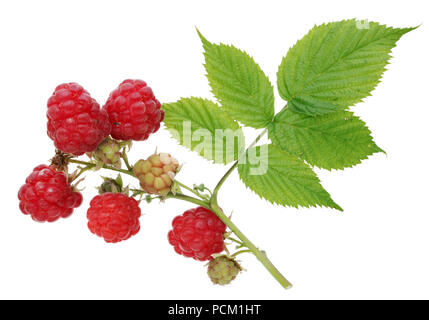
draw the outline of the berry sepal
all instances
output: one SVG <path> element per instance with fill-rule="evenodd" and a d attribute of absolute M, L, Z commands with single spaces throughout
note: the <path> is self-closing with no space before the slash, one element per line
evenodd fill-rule
<path fill-rule="evenodd" d="M 102 183 L 97 189 L 100 195 L 106 193 L 121 193 L 127 196 L 128 196 L 130 192 L 129 193 L 130 189 L 129 186 L 124 187 L 122 177 L 119 173 L 118 175 L 115 179 L 108 177 L 102 177 L 103 181 Z"/>
<path fill-rule="evenodd" d="M 55 151 L 55 155 L 50 161 L 50 165 L 56 169 L 58 171 L 67 172 L 68 168 L 69 160 L 75 157 L 71 154 L 66 153 L 61 151 L 61 150 L 56 149 Z"/>

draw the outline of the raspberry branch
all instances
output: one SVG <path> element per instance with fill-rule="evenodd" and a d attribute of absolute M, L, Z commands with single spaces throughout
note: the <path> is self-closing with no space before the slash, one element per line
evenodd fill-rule
<path fill-rule="evenodd" d="M 125 80 L 117 89 L 112 92 L 103 108 L 77 83 L 69 83 L 58 86 L 48 102 L 48 136 L 54 140 L 57 151 L 49 166 L 42 165 L 35 168 L 18 193 L 21 211 L 25 214 L 30 214 L 34 220 L 51 222 L 69 216 L 82 202 L 82 196 L 76 187 L 85 172 L 102 168 L 120 173 L 117 178 L 105 178 L 99 189 L 99 195 L 93 198 L 87 213 L 89 230 L 107 242 L 118 242 L 126 240 L 135 235 L 140 229 L 139 219 L 141 215 L 139 203 L 145 195 L 148 202 L 154 199 L 176 199 L 192 203 L 200 207 L 187 211 L 173 220 L 173 229 L 178 226 L 175 232 L 169 232 L 169 241 L 178 253 L 201 261 L 210 260 L 209 274 L 214 283 L 228 284 L 242 270 L 233 257 L 243 253 L 253 253 L 283 287 L 290 288 L 290 284 L 267 258 L 265 253 L 257 248 L 222 211 L 218 204 L 218 192 L 223 184 L 237 167 L 246 153 L 241 156 L 218 182 L 213 192 L 203 184 L 190 187 L 175 178 L 180 169 L 179 162 L 168 153 L 155 153 L 130 165 L 127 153 L 130 149 L 132 140 L 139 141 L 146 140 L 150 134 L 157 131 L 164 117 L 164 111 L 150 88 L 142 80 Z M 141 186 L 138 190 L 123 186 L 121 173 L 136 178 Z M 230 255 L 225 242 L 226 238 L 238 244 L 237 252 Z M 69 175 L 67 166 L 71 163 L 78 165 L 78 169 Z M 266 128 L 248 148 L 252 147 L 267 133 Z M 85 153 L 91 161 L 83 161 L 76 158 Z M 78 127 L 70 126 L 69 123 L 80 123 Z M 187 233 L 186 238 L 180 234 L 184 229 Z M 239 240 L 228 237 L 233 233 Z M 228 226 L 231 232 L 225 232 Z M 228 254 L 219 256 L 224 251 Z M 182 190 L 191 194 L 184 194 Z"/>
<path fill-rule="evenodd" d="M 249 252 L 253 253 L 255 256 L 281 285 L 286 289 L 292 287 L 291 283 L 284 277 L 268 258 L 264 251 L 259 250 L 238 228 L 223 212 L 218 205 L 218 194 L 221 187 L 231 174 L 238 166 L 240 160 L 237 160 L 229 169 L 220 180 L 213 191 L 210 196 L 201 195 L 198 191 L 176 180 L 173 182 L 182 188 L 190 192 L 198 198 L 186 195 L 180 192 L 170 192 L 166 195 L 158 198 L 163 200 L 170 199 L 176 199 L 189 202 L 200 206 L 212 211 L 240 240 L 230 239 L 239 244 L 241 248 L 246 248 L 248 249 L 239 251 L 232 255 L 233 257 L 237 254 Z M 102 168 L 119 172 L 137 178 L 128 162 L 128 158 L 124 149 L 121 157 L 129 170 L 115 168 L 115 167 L 104 164 Z M 70 163 L 85 165 L 85 171 L 96 167 L 96 164 L 74 159 L 68 159 Z M 266 134 L 267 130 L 260 133 L 253 143 L 248 147 L 246 151 L 258 143 L 262 137 Z M 135 192 L 141 191 L 141 195 L 145 191 L 138 189 L 130 189 Z M 245 152 L 241 157 L 246 156 Z"/>
<path fill-rule="evenodd" d="M 222 178 L 217 185 L 210 200 L 196 198 L 180 193 L 173 194 L 171 192 L 162 199 L 176 199 L 189 202 L 206 208 L 214 212 L 219 218 L 241 241 L 241 245 L 248 248 L 247 252 L 252 252 L 255 256 L 284 288 L 292 288 L 291 284 L 272 263 L 268 258 L 265 253 L 257 248 L 238 228 L 223 212 L 217 204 L 217 196 L 221 186 L 238 165 L 238 160 L 227 172 Z M 133 172 L 129 170 L 119 169 L 112 167 L 108 165 L 104 165 L 102 168 L 119 172 L 129 175 L 136 178 Z M 97 165 L 87 162 L 70 158 L 69 162 L 72 163 L 84 165 L 91 169 Z M 193 189 L 180 182 L 178 184 L 185 189 L 194 193 Z M 266 132 L 262 132 L 252 145 L 256 144 Z"/>
<path fill-rule="evenodd" d="M 218 195 L 222 186 L 235 169 L 239 170 L 241 180 L 247 187 L 266 200 L 283 206 L 326 207 L 341 210 L 321 184 L 312 167 L 327 169 L 342 169 L 354 166 L 374 153 L 383 152 L 374 142 L 364 122 L 347 109 L 368 96 L 380 78 L 390 57 L 390 52 L 400 37 L 415 28 L 389 28 L 374 22 L 367 25 L 373 32 L 361 29 L 356 20 L 345 20 L 317 26 L 291 49 L 283 59 L 277 74 L 277 82 L 280 95 L 288 104 L 279 113 L 275 114 L 273 86 L 263 71 L 247 53 L 232 46 L 212 44 L 198 32 L 205 52 L 207 77 L 219 104 L 203 98 L 192 97 L 161 105 L 146 82 L 138 79 L 127 79 L 112 91 L 103 107 L 79 84 L 71 82 L 58 85 L 47 102 L 47 132 L 57 151 L 49 166 L 41 165 L 35 167 L 18 192 L 19 206 L 21 212 L 39 222 L 51 222 L 70 216 L 82 202 L 82 196 L 76 187 L 85 172 L 102 168 L 120 173 L 116 179 L 106 178 L 98 189 L 100 194 L 91 200 L 87 214 L 89 231 L 109 242 L 125 241 L 140 231 L 140 201 L 177 199 L 199 205 L 174 218 L 168 240 L 178 254 L 201 261 L 209 260 L 208 274 L 213 283 L 222 285 L 230 283 L 242 269 L 234 257 L 243 253 L 252 253 L 285 289 L 292 286 L 267 257 L 266 253 L 258 248 L 244 235 L 219 206 Z M 224 157 L 223 148 L 217 148 L 218 134 L 234 133 L 233 138 L 244 135 L 241 125 L 264 130 L 220 179 L 212 192 L 202 184 L 190 187 L 176 180 L 176 175 L 180 170 L 179 162 L 168 153 L 154 153 L 149 157 L 130 164 L 127 154 L 133 141 L 145 141 L 160 128 L 162 122 L 178 142 L 210 160 L 220 155 L 225 163 L 229 163 L 229 157 Z M 257 175 L 250 173 L 253 166 L 250 149 L 268 132 L 272 143 L 264 145 L 266 153 L 262 162 L 267 170 Z M 362 48 L 355 44 L 365 38 L 365 57 L 381 62 L 369 73 L 363 64 L 358 67 L 346 59 L 337 59 L 332 57 L 345 57 L 352 51 L 359 55 Z M 343 70 L 340 86 L 349 89 L 346 93 L 332 82 L 332 71 L 327 70 L 324 77 L 314 78 L 301 76 L 318 74 L 320 65 L 327 61 Z M 340 40 L 335 52 L 328 55 L 316 54 L 319 47 L 310 47 L 313 39 L 324 39 L 327 32 L 333 35 L 324 44 L 327 49 Z M 213 142 L 215 148 L 208 152 L 201 152 L 199 145 L 188 141 L 187 136 L 202 131 L 205 142 Z M 134 177 L 139 180 L 139 189 L 124 188 L 121 173 Z M 69 162 L 78 165 L 78 169 L 69 175 L 67 166 Z M 356 87 L 356 72 L 366 80 Z M 231 256 L 226 245 L 239 244 Z M 376 35 L 384 33 L 387 39 L 382 45 Z M 75 158 L 85 154 L 90 158 L 89 163 Z M 244 142 L 239 139 L 239 151 Z"/>
<path fill-rule="evenodd" d="M 74 83 L 63 84 L 57 87 L 48 102 L 48 135 L 54 142 L 57 150 L 50 166 L 40 165 L 35 168 L 19 191 L 20 208 L 23 213 L 31 215 L 34 220 L 51 222 L 70 216 L 82 202 L 82 196 L 75 186 L 82 180 L 83 174 L 91 170 L 106 169 L 120 173 L 117 178 L 103 178 L 103 183 L 98 187 L 99 195 L 92 199 L 87 214 L 89 230 L 107 242 L 115 243 L 126 240 L 138 233 L 140 226 L 139 219 L 141 215 L 139 204 L 144 195 L 148 202 L 154 199 L 176 199 L 192 203 L 199 206 L 187 211 L 173 220 L 173 229 L 178 226 L 175 232 L 169 232 L 169 241 L 175 248 L 176 252 L 201 261 L 210 260 L 209 275 L 214 283 L 227 284 L 242 270 L 233 257 L 242 253 L 252 252 L 285 288 L 290 287 L 289 283 L 272 264 L 267 258 L 265 254 L 254 246 L 220 209 L 217 198 L 219 190 L 234 169 L 238 167 L 239 160 L 229 169 L 216 186 L 213 192 L 203 184 L 190 186 L 176 180 L 176 175 L 180 168 L 178 161 L 169 154 L 156 152 L 146 159 L 141 159 L 131 166 L 127 153 L 130 148 L 132 140 L 139 141 L 146 140 L 150 134 L 157 131 L 164 117 L 164 111 L 145 82 L 140 80 L 125 80 L 118 88 L 112 92 L 103 108 L 79 85 Z M 231 239 L 243 249 L 230 255 L 225 243 L 232 232 L 241 240 Z M 131 189 L 123 186 L 121 173 L 137 179 L 140 185 L 140 189 Z M 78 164 L 78 169 L 72 173 L 68 173 L 68 164 Z M 85 153 L 91 161 L 83 161 L 76 158 Z M 265 129 L 251 146 L 257 143 L 266 132 Z M 187 233 L 186 238 L 180 234 L 184 229 Z M 70 126 L 70 123 L 79 123 L 79 126 Z M 183 194 L 181 189 L 192 194 Z M 227 255 L 218 255 L 225 250 Z M 225 232 L 228 226 L 231 232 Z M 132 191 L 131 198 L 128 191 Z"/>
<path fill-rule="evenodd" d="M 240 160 L 237 160 L 230 168 L 221 179 L 218 183 L 214 190 L 213 194 L 210 200 L 210 208 L 228 227 L 241 241 L 241 247 L 247 247 L 265 267 L 272 275 L 283 287 L 287 289 L 292 287 L 292 285 L 280 272 L 272 263 L 264 252 L 258 249 L 238 228 L 223 212 L 218 205 L 218 198 L 217 200 L 218 193 L 221 187 L 231 174 L 238 166 Z M 261 132 L 251 145 L 247 149 L 241 157 L 245 157 L 247 150 L 251 148 L 257 144 L 263 136 L 267 133 L 267 128 L 262 132 Z"/>
<path fill-rule="evenodd" d="M 185 195 L 181 193 L 174 194 L 170 193 L 164 197 L 158 197 L 161 199 L 177 199 L 186 201 L 208 208 L 209 206 L 209 202 L 205 201 Z M 126 174 L 136 178 L 135 174 L 129 170 L 120 169 L 107 165 L 103 165 L 102 168 L 108 170 L 110 170 Z M 89 170 L 96 167 L 96 164 L 84 161 L 74 159 L 70 159 L 69 162 L 75 164 L 86 165 L 85 171 Z M 182 183 L 179 184 L 183 187 L 186 187 L 187 190 L 193 190 Z M 145 192 L 139 189 L 131 189 L 131 191 L 139 191 L 143 194 Z"/>

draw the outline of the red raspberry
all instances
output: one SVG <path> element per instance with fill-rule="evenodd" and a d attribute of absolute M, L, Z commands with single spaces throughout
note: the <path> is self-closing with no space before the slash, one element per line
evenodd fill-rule
<path fill-rule="evenodd" d="M 35 221 L 42 222 L 46 221 L 53 222 L 61 217 L 66 218 L 72 214 L 73 209 L 81 205 L 82 201 L 82 195 L 78 192 L 74 192 L 72 188 L 67 181 L 66 175 L 62 172 L 58 171 L 52 167 L 44 165 L 38 165 L 27 178 L 25 183 L 20 189 L 18 195 L 20 202 L 19 207 L 24 214 L 30 214 Z"/>
<path fill-rule="evenodd" d="M 183 215 L 175 217 L 172 223 L 173 228 L 168 234 L 168 239 L 170 244 L 173 245 L 176 252 L 187 257 L 191 257 L 197 260 L 203 261 L 212 259 L 212 254 L 219 253 L 224 250 L 224 242 L 223 235 L 226 229 L 226 225 L 211 211 L 203 207 L 199 207 L 186 211 Z"/>
<path fill-rule="evenodd" d="M 112 193 L 108 192 L 94 197 L 90 203 L 90 207 L 87 212 L 88 223 L 88 227 L 92 233 L 104 238 L 105 241 L 109 243 L 114 243 L 129 239 L 133 235 L 137 234 L 140 229 L 139 219 L 141 215 L 141 211 L 136 200 L 121 193 Z"/>
<path fill-rule="evenodd" d="M 133 140 L 142 141 L 147 139 L 151 133 L 155 132 L 159 129 L 161 121 L 164 119 L 164 111 L 160 109 L 161 105 L 154 95 L 151 88 L 147 86 L 145 82 L 141 80 L 125 80 L 120 84 L 118 88 L 112 91 L 103 109 L 107 111 L 112 128 L 111 136 L 115 139 L 120 140 Z"/>
<path fill-rule="evenodd" d="M 76 83 L 67 83 L 58 86 L 48 101 L 48 109 L 47 113 L 48 121 L 48 135 L 54 142 L 57 149 L 77 156 L 85 153 L 94 151 L 97 147 L 99 143 L 109 135 L 111 129 L 106 112 L 100 109 L 99 104 L 91 97 L 89 93 Z"/>

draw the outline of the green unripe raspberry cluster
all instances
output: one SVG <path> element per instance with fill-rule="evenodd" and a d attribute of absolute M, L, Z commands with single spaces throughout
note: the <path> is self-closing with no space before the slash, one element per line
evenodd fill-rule
<path fill-rule="evenodd" d="M 159 153 L 151 156 L 146 160 L 140 160 L 134 165 L 133 170 L 134 173 L 139 180 L 141 186 L 147 193 L 165 196 L 170 192 L 175 176 L 179 167 L 179 162 L 168 153 Z"/>
<path fill-rule="evenodd" d="M 231 283 L 236 277 L 242 269 L 240 265 L 232 258 L 224 255 L 215 258 L 209 262 L 208 267 L 208 275 L 214 284 L 225 285 Z"/>
<path fill-rule="evenodd" d="M 123 144 L 120 142 L 115 140 L 108 138 L 101 142 L 95 151 L 90 154 L 100 165 L 107 164 L 119 169 L 121 166 L 121 149 L 123 148 Z"/>

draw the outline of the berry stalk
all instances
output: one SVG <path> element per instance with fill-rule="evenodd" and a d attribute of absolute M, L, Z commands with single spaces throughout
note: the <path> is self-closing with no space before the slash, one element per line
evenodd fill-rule
<path fill-rule="evenodd" d="M 209 203 L 206 201 L 201 200 L 196 198 L 179 193 L 177 193 L 174 195 L 170 193 L 170 194 L 165 197 L 165 199 L 177 199 L 193 203 L 206 208 L 209 209 L 210 209 Z"/>
<path fill-rule="evenodd" d="M 74 159 L 69 159 L 68 162 L 71 163 L 78 164 L 86 166 L 85 171 L 96 167 L 96 164 Z M 103 165 L 102 168 L 109 170 L 115 171 L 129 175 L 135 177 L 135 176 L 132 171 L 128 170 L 121 169 L 117 168 L 107 165 Z"/>
<path fill-rule="evenodd" d="M 281 273 L 273 264 L 268 258 L 264 251 L 259 250 L 238 228 L 223 212 L 216 203 L 210 203 L 209 209 L 214 212 L 235 235 L 241 240 L 245 247 L 247 247 L 264 266 L 279 283 L 286 289 L 292 288 L 292 285 Z"/>
<path fill-rule="evenodd" d="M 223 184 L 234 170 L 236 169 L 239 163 L 240 159 L 238 160 L 237 160 L 225 174 L 218 183 L 213 192 L 212 199 L 218 200 L 217 199 L 217 195 L 220 189 Z M 253 142 L 240 157 L 245 157 L 248 150 L 257 144 L 263 136 L 267 133 L 268 129 L 265 129 L 265 130 L 261 132 Z"/>
<path fill-rule="evenodd" d="M 231 174 L 238 166 L 239 161 L 236 161 L 225 174 L 221 179 L 215 188 L 212 196 L 210 200 L 210 208 L 228 227 L 242 242 L 241 247 L 243 246 L 249 249 L 255 256 L 265 267 L 280 284 L 286 289 L 291 288 L 292 284 L 287 280 L 268 258 L 265 252 L 258 249 L 238 228 L 223 212 L 219 207 L 217 201 L 217 196 L 220 189 L 223 184 Z M 267 128 L 264 131 L 260 133 L 253 143 L 248 147 L 246 151 L 242 156 L 246 156 L 247 150 L 256 145 L 263 136 L 267 133 Z"/>

